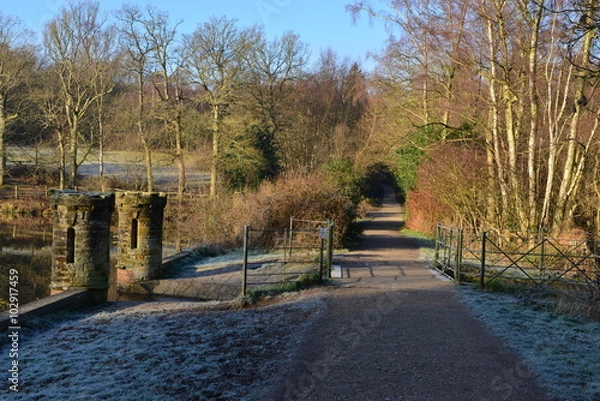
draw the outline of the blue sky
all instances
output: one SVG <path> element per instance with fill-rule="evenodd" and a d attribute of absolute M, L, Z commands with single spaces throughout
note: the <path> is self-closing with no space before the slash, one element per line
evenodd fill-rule
<path fill-rule="evenodd" d="M 359 61 L 365 70 L 372 70 L 374 61 L 365 59 L 369 52 L 378 52 L 383 48 L 387 36 L 381 22 L 370 24 L 365 16 L 353 25 L 351 17 L 344 8 L 353 0 L 171 0 L 167 1 L 155 0 L 127 1 L 119 0 L 100 0 L 103 10 L 117 10 L 124 2 L 141 5 L 150 4 L 157 6 L 161 10 L 168 12 L 173 22 L 182 20 L 181 33 L 191 33 L 198 24 L 207 20 L 212 16 L 225 16 L 238 19 L 241 26 L 259 24 L 263 26 L 271 39 L 290 29 L 300 36 L 301 40 L 309 45 L 312 55 L 311 61 L 315 61 L 323 50 L 331 48 L 342 58 L 348 57 L 353 61 Z M 32 29 L 39 32 L 46 22 L 56 15 L 67 4 L 67 0 L 0 0 L 0 12 L 18 17 Z"/>

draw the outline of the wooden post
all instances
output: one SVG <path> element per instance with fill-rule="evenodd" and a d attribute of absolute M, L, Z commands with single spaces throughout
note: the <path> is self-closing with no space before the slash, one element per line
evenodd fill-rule
<path fill-rule="evenodd" d="M 486 250 L 487 235 L 485 231 L 483 231 L 481 235 L 482 240 L 481 249 L 481 257 L 480 278 L 480 287 L 481 289 L 485 289 L 485 272 L 486 260 L 485 256 Z"/>

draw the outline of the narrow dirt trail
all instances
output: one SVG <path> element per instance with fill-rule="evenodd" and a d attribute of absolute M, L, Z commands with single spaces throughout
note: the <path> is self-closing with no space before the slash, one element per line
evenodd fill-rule
<path fill-rule="evenodd" d="M 458 301 L 454 284 L 436 277 L 420 259 L 417 242 L 401 235 L 402 211 L 388 188 L 383 205 L 370 213 L 371 220 L 365 224 L 364 234 L 357 250 L 336 257 L 336 263 L 342 265 L 344 276 L 323 291 L 327 307 L 312 324 L 289 369 L 284 372 L 279 386 L 269 398 L 275 400 L 389 400 L 442 400 L 446 401 L 519 400 L 549 400 L 535 382 L 535 378 L 516 356 Z"/>

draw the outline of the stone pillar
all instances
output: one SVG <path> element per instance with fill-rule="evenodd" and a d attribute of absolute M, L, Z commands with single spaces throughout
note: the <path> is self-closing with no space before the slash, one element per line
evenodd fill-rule
<path fill-rule="evenodd" d="M 162 264 L 163 215 L 167 200 L 166 194 L 162 193 L 127 192 L 116 192 L 116 202 L 118 214 L 118 252 L 116 269 L 117 289 L 126 291 L 130 284 L 159 277 Z"/>
<path fill-rule="evenodd" d="M 111 236 L 110 234 L 111 216 L 114 209 L 114 193 L 85 193 L 73 191 L 59 191 L 51 196 L 53 211 L 53 262 L 50 289 L 52 295 L 71 289 L 84 288 L 89 289 L 95 301 L 106 301 L 109 282 Z"/>

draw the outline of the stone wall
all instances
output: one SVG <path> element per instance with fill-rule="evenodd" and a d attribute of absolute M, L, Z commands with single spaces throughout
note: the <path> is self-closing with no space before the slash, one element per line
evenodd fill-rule
<path fill-rule="evenodd" d="M 135 192 L 100 193 L 85 193 L 73 191 L 57 191 L 51 197 L 54 213 L 53 236 L 53 262 L 50 288 L 53 295 L 68 290 L 84 288 L 90 290 L 98 301 L 106 300 L 109 286 L 111 235 L 111 218 L 116 204 L 118 212 L 118 248 L 116 270 L 117 291 L 126 291 L 130 285 L 136 282 L 159 277 L 162 264 L 162 238 L 164 209 L 167 199 L 166 194 Z"/>
<path fill-rule="evenodd" d="M 117 285 L 120 291 L 125 290 L 133 283 L 145 280 L 158 278 L 162 264 L 162 245 L 163 217 L 167 199 L 165 194 L 157 193 L 129 192 L 116 192 L 116 203 L 118 214 L 118 252 L 116 269 L 117 277 Z"/>
<path fill-rule="evenodd" d="M 53 220 L 53 262 L 50 289 L 52 294 L 72 289 L 84 288 L 94 291 L 100 299 L 105 299 L 109 284 L 110 256 L 111 239 L 110 234 L 111 218 L 114 207 L 114 193 L 83 193 L 71 191 L 61 191 L 52 195 L 51 199 L 54 212 Z"/>

